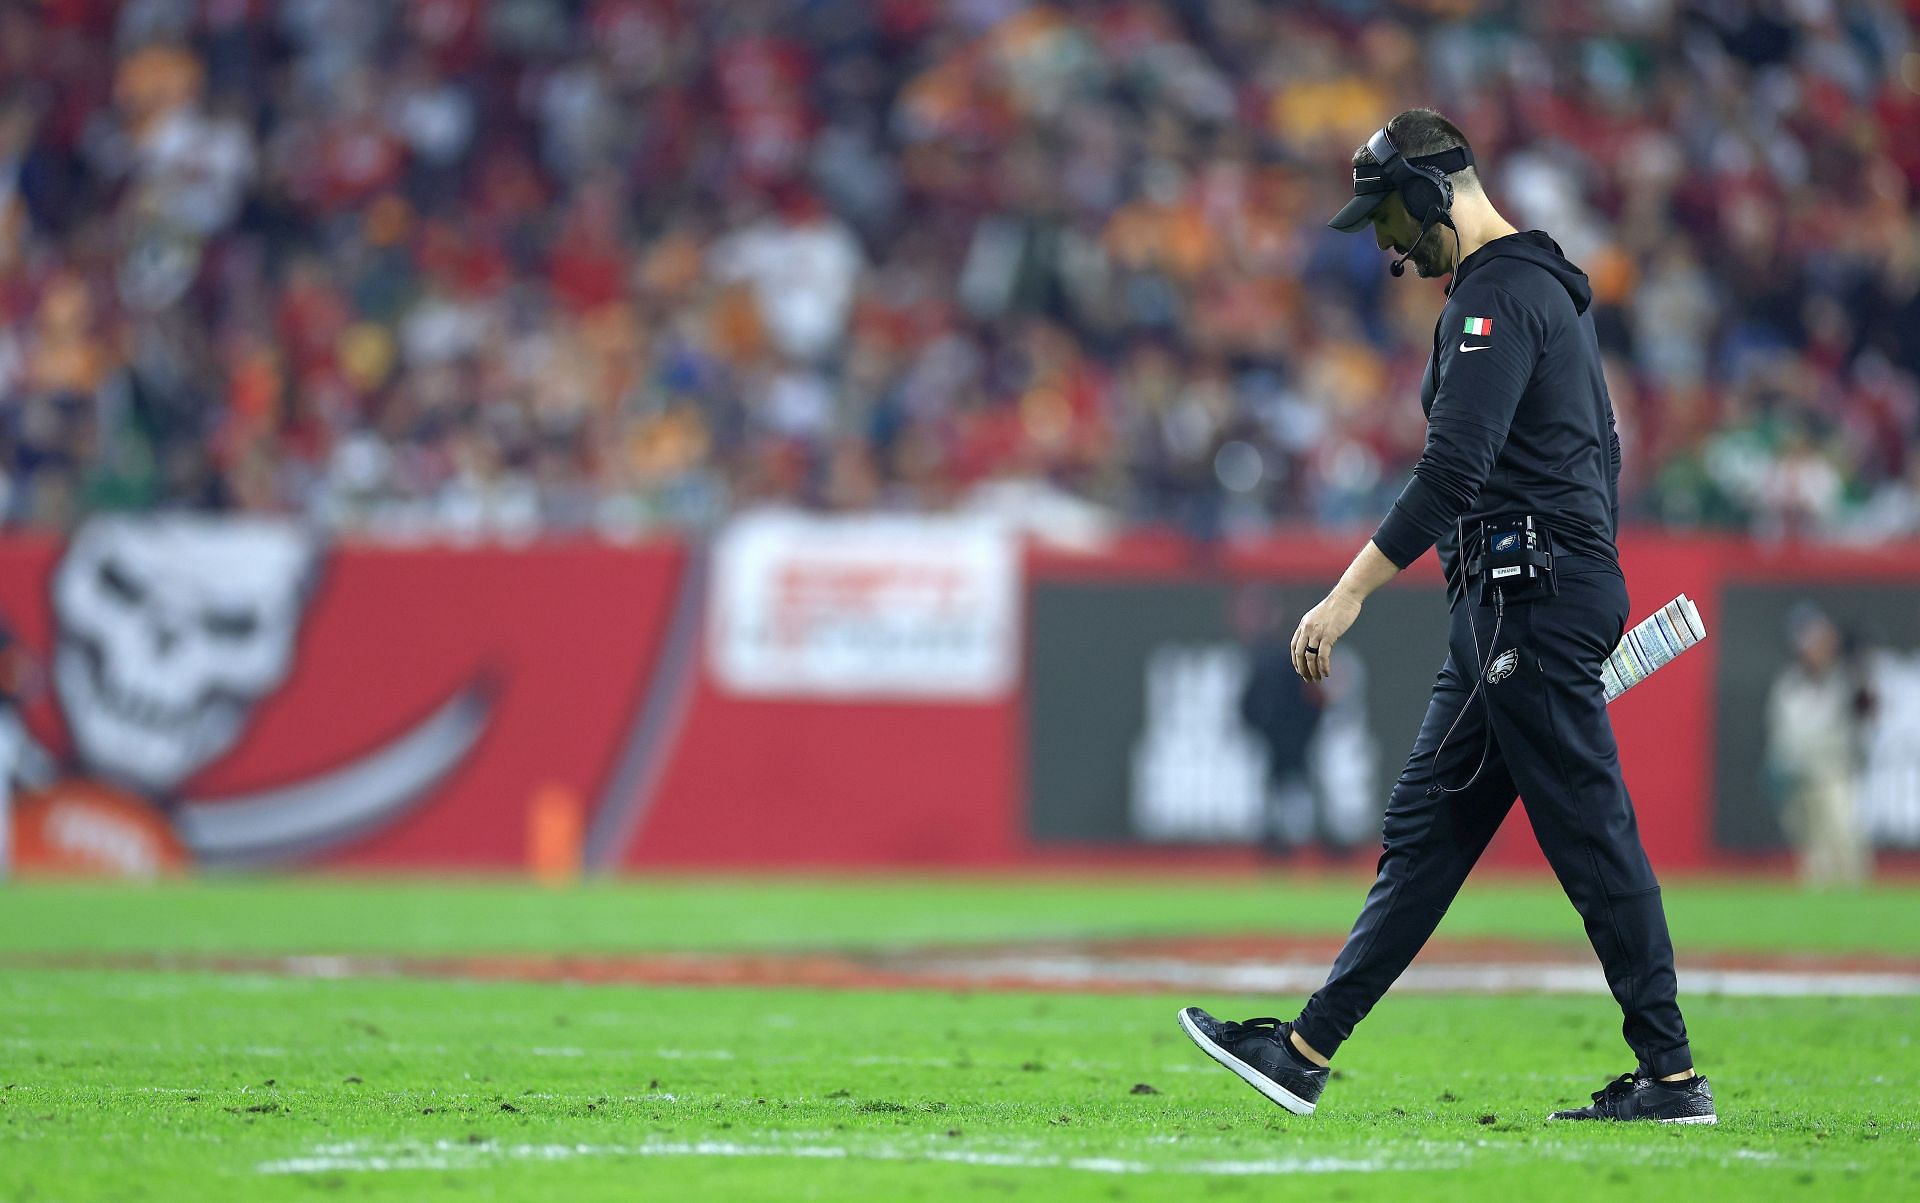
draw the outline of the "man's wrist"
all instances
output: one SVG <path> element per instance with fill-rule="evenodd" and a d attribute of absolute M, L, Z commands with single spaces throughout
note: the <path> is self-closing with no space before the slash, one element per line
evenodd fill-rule
<path fill-rule="evenodd" d="M 1400 570 L 1384 553 L 1374 541 L 1369 541 L 1362 548 L 1334 586 L 1331 595 L 1347 600 L 1357 607 L 1374 591 L 1397 575 Z"/>

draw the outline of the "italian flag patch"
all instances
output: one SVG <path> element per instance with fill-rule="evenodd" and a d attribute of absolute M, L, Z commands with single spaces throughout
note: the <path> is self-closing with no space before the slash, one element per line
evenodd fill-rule
<path fill-rule="evenodd" d="M 1491 318 L 1481 317 L 1469 317 L 1465 319 L 1463 334 L 1481 336 L 1491 336 L 1493 322 Z"/>

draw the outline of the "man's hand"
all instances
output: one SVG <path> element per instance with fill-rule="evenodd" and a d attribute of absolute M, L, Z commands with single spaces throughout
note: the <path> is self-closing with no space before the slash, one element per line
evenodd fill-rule
<path fill-rule="evenodd" d="M 1326 680 L 1331 670 L 1331 656 L 1334 646 L 1354 623 L 1367 596 L 1398 573 L 1399 568 L 1370 540 L 1361 550 L 1328 596 L 1301 619 L 1291 640 L 1292 664 L 1303 680 L 1314 682 Z"/>
<path fill-rule="evenodd" d="M 1338 585 L 1325 598 L 1301 619 L 1291 640 L 1292 663 L 1302 679 L 1311 682 L 1323 681 L 1330 675 L 1333 647 L 1359 617 L 1363 599 Z"/>

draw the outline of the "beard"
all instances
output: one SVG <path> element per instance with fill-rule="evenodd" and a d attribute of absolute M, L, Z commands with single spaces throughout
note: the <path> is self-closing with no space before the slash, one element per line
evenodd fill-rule
<path fill-rule="evenodd" d="M 1428 228 L 1423 235 L 1418 234 L 1409 242 L 1409 249 L 1403 249 L 1399 242 L 1394 242 L 1391 249 L 1397 261 L 1403 255 L 1414 267 L 1419 278 L 1436 278 L 1450 274 L 1456 266 L 1448 252 L 1458 248 L 1458 235 L 1446 222 L 1438 222 Z M 1449 247 L 1449 234 L 1453 243 Z"/>
<path fill-rule="evenodd" d="M 1415 247 L 1410 260 L 1420 278 L 1436 278 L 1448 274 L 1452 269 L 1452 265 L 1448 260 L 1444 234 L 1437 228 Z"/>

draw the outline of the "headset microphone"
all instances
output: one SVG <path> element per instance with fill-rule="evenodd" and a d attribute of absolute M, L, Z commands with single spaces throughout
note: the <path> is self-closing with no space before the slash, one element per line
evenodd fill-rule
<path fill-rule="evenodd" d="M 1405 253 L 1397 260 L 1390 264 L 1389 271 L 1395 278 L 1403 277 L 1405 265 L 1436 222 L 1430 216 L 1422 225 L 1420 233 Z"/>

